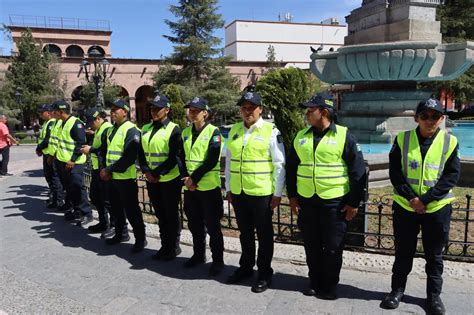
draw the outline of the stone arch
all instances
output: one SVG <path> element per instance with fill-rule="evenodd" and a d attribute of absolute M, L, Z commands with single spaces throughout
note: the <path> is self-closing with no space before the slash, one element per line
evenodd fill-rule
<path fill-rule="evenodd" d="M 99 51 L 103 58 L 105 56 L 105 52 L 103 48 L 99 46 L 95 45 L 93 46 L 91 46 L 88 50 L 88 54 L 90 54 L 90 51 L 95 48 L 95 49 Z"/>
<path fill-rule="evenodd" d="M 62 51 L 60 47 L 54 44 L 47 44 L 43 46 L 43 51 L 47 51 L 51 54 L 53 54 L 59 57 L 63 56 L 62 55 Z"/>
<path fill-rule="evenodd" d="M 84 86 L 80 85 L 76 87 L 75 87 L 70 95 L 72 103 L 74 101 L 79 101 L 80 99 L 80 94 Z"/>
<path fill-rule="evenodd" d="M 66 56 L 69 57 L 81 57 L 81 59 L 84 55 L 84 51 L 80 46 L 76 45 L 71 45 L 66 48 Z"/>
<path fill-rule="evenodd" d="M 127 98 L 127 100 L 130 96 L 129 91 L 128 93 L 127 89 L 122 86 L 118 85 L 121 89 L 120 94 L 119 92 L 119 97 L 122 98 Z"/>
<path fill-rule="evenodd" d="M 142 85 L 136 90 L 135 94 L 136 116 L 136 120 L 138 125 L 142 125 L 149 122 L 151 118 L 150 112 L 148 107 L 146 106 L 149 99 L 152 99 L 154 94 L 154 90 L 153 86 L 147 85 Z"/>

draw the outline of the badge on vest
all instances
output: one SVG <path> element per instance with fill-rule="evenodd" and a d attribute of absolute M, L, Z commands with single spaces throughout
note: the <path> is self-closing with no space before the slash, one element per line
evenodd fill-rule
<path fill-rule="evenodd" d="M 414 170 L 416 170 L 419 166 L 420 168 L 420 165 L 418 161 L 414 160 L 413 160 L 409 162 L 409 167 Z"/>
<path fill-rule="evenodd" d="M 331 145 L 336 145 L 337 143 L 337 141 L 330 139 L 326 141 L 326 144 Z"/>
<path fill-rule="evenodd" d="M 298 142 L 300 146 L 305 144 L 306 143 L 306 139 L 302 138 L 304 139 L 300 139 Z"/>
<path fill-rule="evenodd" d="M 235 136 L 232 137 L 232 140 L 236 140 L 239 136 L 237 133 L 233 135 Z"/>
<path fill-rule="evenodd" d="M 183 140 L 183 142 L 186 142 L 187 141 L 189 137 L 187 136 L 185 136 Z"/>

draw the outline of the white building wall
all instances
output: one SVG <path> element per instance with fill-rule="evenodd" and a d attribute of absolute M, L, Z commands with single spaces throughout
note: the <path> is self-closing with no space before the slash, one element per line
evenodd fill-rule
<path fill-rule="evenodd" d="M 335 50 L 343 45 L 345 36 L 347 35 L 347 27 L 340 25 L 307 24 L 299 23 L 265 22 L 251 21 L 234 21 L 226 27 L 225 34 L 225 55 L 232 56 L 234 61 L 267 61 L 266 55 L 269 45 L 275 46 L 276 59 L 280 61 L 298 64 L 309 65 L 311 52 L 310 46 L 316 49 L 322 46 L 323 51 L 328 51 L 332 48 Z"/>

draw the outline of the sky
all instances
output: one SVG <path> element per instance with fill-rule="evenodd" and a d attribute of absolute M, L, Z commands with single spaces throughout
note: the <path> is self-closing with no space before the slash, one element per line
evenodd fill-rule
<path fill-rule="evenodd" d="M 169 11 L 169 6 L 179 2 L 170 0 L 0 0 L 0 23 L 9 25 L 9 15 L 22 15 L 73 18 L 100 20 L 108 20 L 112 31 L 111 44 L 112 56 L 116 58 L 133 58 L 160 59 L 169 55 L 173 51 L 173 47 L 162 35 L 172 35 L 164 19 L 176 19 Z M 226 25 L 237 19 L 248 20 L 278 21 L 278 16 L 290 12 L 293 17 L 293 22 L 307 22 L 318 23 L 327 18 L 337 17 L 341 24 L 345 24 L 345 17 L 354 9 L 361 5 L 362 0 L 239 0 L 220 0 L 218 12 L 222 15 Z M 12 46 L 7 37 L 0 33 L 0 49 L 3 55 L 9 55 Z M 224 44 L 224 29 L 216 31 L 215 35 L 222 38 L 222 48 Z"/>

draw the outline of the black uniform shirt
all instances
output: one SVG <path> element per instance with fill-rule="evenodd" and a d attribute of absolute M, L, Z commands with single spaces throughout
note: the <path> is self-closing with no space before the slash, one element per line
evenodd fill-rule
<path fill-rule="evenodd" d="M 220 131 L 216 128 L 210 139 L 209 139 L 207 155 L 202 165 L 197 168 L 190 177 L 196 185 L 206 173 L 210 171 L 215 167 L 216 163 L 218 163 L 221 151 L 221 140 L 222 142 Z M 194 124 L 192 127 L 192 146 L 200 134 L 208 124 L 207 122 L 200 130 L 196 130 Z M 185 153 L 182 149 L 181 159 L 183 166 L 183 176 L 189 176 L 188 170 L 187 170 L 185 162 Z"/>
<path fill-rule="evenodd" d="M 143 148 L 140 144 L 139 149 L 139 161 L 141 169 L 143 173 L 151 172 L 152 175 L 156 177 L 168 174 L 177 164 L 182 174 L 182 164 L 180 160 L 180 153 L 183 149 L 180 126 L 176 126 L 171 133 L 169 140 L 169 151 L 168 158 L 162 163 L 154 169 L 152 169 L 148 166 Z M 151 131 L 150 140 L 156 133 L 159 130 L 163 127 L 167 128 L 166 127 L 170 121 L 167 117 L 162 123 L 158 121 L 153 121 L 153 128 Z"/>
<path fill-rule="evenodd" d="M 347 197 L 347 204 L 353 207 L 358 207 L 363 197 L 365 187 L 367 179 L 364 161 L 362 153 L 355 137 L 349 132 L 347 132 L 342 157 L 347 166 L 349 179 L 350 190 Z M 296 184 L 297 180 L 297 170 L 300 160 L 293 145 L 292 144 L 290 153 L 287 162 L 287 192 L 289 198 L 297 197 L 297 188 Z M 336 126 L 334 122 L 331 122 L 330 126 L 320 133 L 316 128 L 312 127 L 307 132 L 313 132 L 313 147 L 315 151 L 318 145 L 321 140 L 329 130 L 336 132 Z"/>
<path fill-rule="evenodd" d="M 120 173 L 124 173 L 131 165 L 135 164 L 137 157 L 137 153 L 140 142 L 140 133 L 138 129 L 134 127 L 128 129 L 124 142 L 124 149 L 121 157 L 116 161 L 112 164 L 106 167 L 106 169 L 112 172 Z M 113 141 L 112 140 L 121 125 L 114 124 L 112 128 L 110 136 L 107 138 L 107 134 L 105 131 L 102 137 L 102 148 L 101 155 L 102 165 L 106 165 L 105 162 L 107 150 L 107 140 Z"/>
<path fill-rule="evenodd" d="M 460 160 L 458 156 L 458 144 L 450 156 L 446 160 L 442 174 L 435 186 L 429 189 L 426 194 L 419 196 L 422 202 L 426 205 L 432 201 L 437 201 L 443 199 L 449 191 L 451 189 L 456 185 L 460 175 Z M 402 172 L 402 153 L 396 139 L 395 140 L 389 155 L 389 174 L 391 182 L 398 194 L 408 200 L 414 199 L 417 195 L 409 185 L 406 180 Z M 423 162 L 428 150 L 439 131 L 439 128 L 431 138 L 423 138 L 420 133 L 418 126 L 416 130 Z"/>
<path fill-rule="evenodd" d="M 46 133 L 44 138 L 41 143 L 38 144 L 36 148 L 36 151 L 41 151 L 47 148 L 49 144 L 49 142 L 51 131 L 56 122 L 57 121 L 49 121 L 49 123 L 47 122 L 44 123 L 48 125 L 45 126 L 46 130 Z"/>
<path fill-rule="evenodd" d="M 72 162 L 74 162 L 82 155 L 81 150 L 82 145 L 83 145 L 87 144 L 86 140 L 86 136 L 84 124 L 78 119 L 76 121 L 73 125 L 70 131 L 70 135 L 74 142 L 74 148 L 73 153 L 71 159 Z M 66 125 L 67 121 L 73 117 L 74 116 L 70 116 L 62 123 L 61 130 Z"/>

